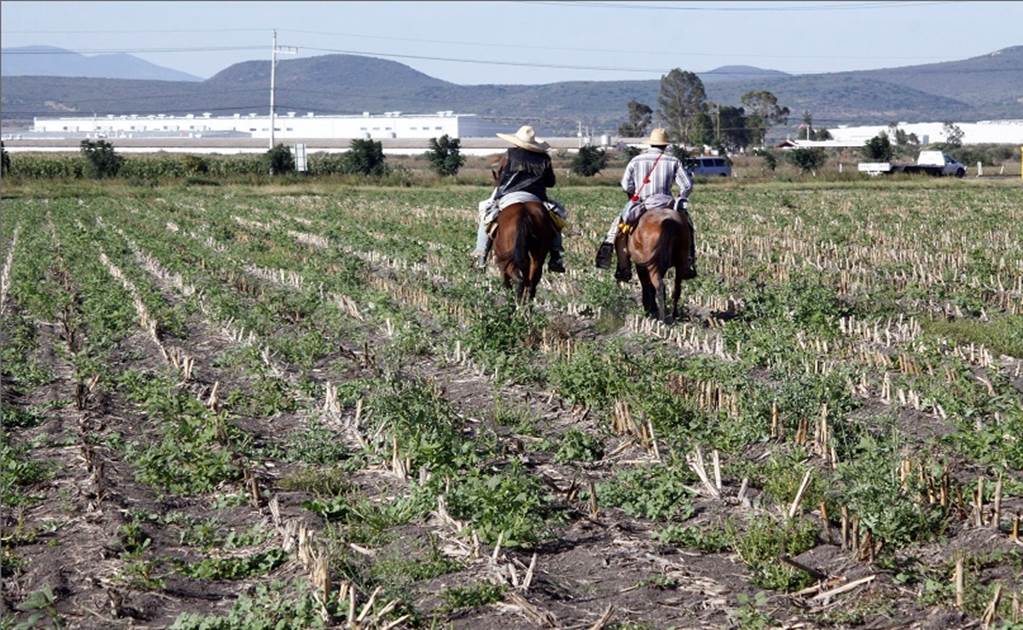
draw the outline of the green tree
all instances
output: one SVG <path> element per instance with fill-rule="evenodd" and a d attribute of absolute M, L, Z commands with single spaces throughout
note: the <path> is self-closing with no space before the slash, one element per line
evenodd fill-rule
<path fill-rule="evenodd" d="M 94 178 L 107 178 L 116 176 L 122 166 L 124 158 L 116 153 L 113 146 L 105 140 L 81 140 L 80 151 L 87 161 L 89 175 Z"/>
<path fill-rule="evenodd" d="M 788 161 L 798 168 L 803 173 L 812 173 L 816 176 L 816 170 L 825 164 L 827 158 L 823 149 L 818 148 L 801 148 L 792 150 L 787 153 Z"/>
<path fill-rule="evenodd" d="M 276 175 L 280 174 L 293 173 L 295 170 L 295 162 L 291 150 L 283 144 L 278 144 L 266 152 L 266 159 L 268 160 L 271 174 Z"/>
<path fill-rule="evenodd" d="M 460 154 L 460 139 L 452 138 L 445 134 L 439 138 L 430 138 L 430 150 L 426 152 L 427 158 L 435 172 L 442 176 L 451 176 L 457 173 L 465 161 L 465 157 Z"/>
<path fill-rule="evenodd" d="M 719 143 L 731 152 L 749 146 L 752 139 L 752 134 L 744 109 L 740 107 L 724 106 L 719 106 L 717 113 L 717 125 L 720 132 Z"/>
<path fill-rule="evenodd" d="M 5 149 L 2 141 L 0 141 L 0 176 L 5 176 L 9 173 L 10 169 L 10 159 L 9 155 Z"/>
<path fill-rule="evenodd" d="M 601 148 L 590 146 L 582 146 L 574 157 L 572 162 L 571 171 L 576 174 L 588 177 L 594 176 L 606 167 L 608 158 L 606 152 Z"/>
<path fill-rule="evenodd" d="M 943 126 L 943 131 L 946 138 L 944 145 L 950 148 L 957 148 L 961 147 L 964 134 L 961 128 L 950 121 L 946 121 Z"/>
<path fill-rule="evenodd" d="M 629 101 L 627 105 L 628 111 L 628 121 L 619 126 L 618 131 L 619 136 L 636 138 L 644 136 L 651 122 L 653 111 L 649 106 L 633 99 Z"/>
<path fill-rule="evenodd" d="M 713 128 L 706 113 L 706 93 L 701 79 L 694 73 L 675 68 L 661 78 L 658 100 L 659 115 L 666 125 L 669 132 L 673 137 L 689 144 L 703 143 L 707 138 L 708 132 L 712 134 Z"/>
<path fill-rule="evenodd" d="M 354 174 L 371 175 L 385 175 L 387 170 L 381 142 L 368 139 L 355 139 L 351 141 L 350 149 L 345 156 L 345 172 Z"/>
<path fill-rule="evenodd" d="M 748 126 L 750 130 L 751 142 L 762 146 L 765 142 L 767 133 L 772 126 L 787 123 L 790 112 L 789 108 L 780 106 L 776 96 L 768 91 L 749 91 L 741 97 L 741 103 L 748 117 Z"/>
<path fill-rule="evenodd" d="M 819 141 L 824 140 L 832 140 L 832 135 L 825 129 L 814 129 L 813 124 L 813 119 L 812 114 L 808 111 L 804 111 L 803 116 L 803 121 L 799 128 L 798 139 L 806 139 Z"/>
<path fill-rule="evenodd" d="M 892 158 L 893 152 L 893 148 L 889 139 L 885 133 L 879 133 L 878 135 L 866 141 L 863 148 L 864 155 L 866 159 L 879 162 L 889 162 Z"/>

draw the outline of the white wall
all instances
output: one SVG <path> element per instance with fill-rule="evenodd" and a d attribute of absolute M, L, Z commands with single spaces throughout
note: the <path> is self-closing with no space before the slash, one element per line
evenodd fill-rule
<path fill-rule="evenodd" d="M 255 116 L 244 115 L 237 117 L 140 116 L 36 118 L 32 131 L 40 133 L 93 134 L 117 137 L 144 137 L 153 135 L 162 136 L 187 137 L 200 135 L 241 134 L 248 137 L 269 138 L 269 115 Z M 400 116 L 311 116 L 297 114 L 293 117 L 286 114 L 276 116 L 275 137 L 280 139 L 305 138 L 433 138 L 446 134 L 453 137 L 460 137 L 460 126 L 472 115 Z"/>
<path fill-rule="evenodd" d="M 1023 120 L 997 120 L 995 121 L 982 121 L 974 123 L 955 123 L 964 133 L 963 144 L 995 143 L 1000 144 L 1023 144 Z M 887 124 L 867 126 L 830 128 L 828 130 L 836 141 L 850 142 L 859 145 L 880 133 L 888 130 Z M 927 123 L 899 123 L 898 127 L 907 133 L 914 133 L 922 142 L 925 135 L 930 143 L 945 142 L 944 123 L 937 122 Z"/>

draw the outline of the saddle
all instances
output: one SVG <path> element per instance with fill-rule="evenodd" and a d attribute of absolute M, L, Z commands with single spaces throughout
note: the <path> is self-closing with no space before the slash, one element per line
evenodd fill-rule
<path fill-rule="evenodd" d="M 681 198 L 675 199 L 668 195 L 655 194 L 642 201 L 637 202 L 632 206 L 626 214 L 625 220 L 620 221 L 618 228 L 619 233 L 627 237 L 631 232 L 635 230 L 642 216 L 648 211 L 658 209 L 673 209 L 681 215 L 686 211 L 686 200 Z"/>
<path fill-rule="evenodd" d="M 567 220 L 559 214 L 557 204 L 553 202 L 547 201 L 542 203 L 549 219 L 558 232 L 562 232 L 567 224 Z M 504 208 L 502 207 L 488 219 L 487 228 L 487 234 L 493 240 L 498 225 L 497 220 L 501 212 Z"/>

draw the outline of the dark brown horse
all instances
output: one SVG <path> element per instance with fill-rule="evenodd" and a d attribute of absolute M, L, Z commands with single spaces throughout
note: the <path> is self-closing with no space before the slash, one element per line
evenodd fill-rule
<path fill-rule="evenodd" d="M 495 263 L 502 275 L 506 286 L 511 287 L 514 282 L 516 296 L 520 302 L 525 302 L 533 298 L 542 275 L 544 265 L 550 250 L 554 234 L 554 227 L 543 204 L 532 202 L 509 205 L 500 212 L 497 219 L 497 230 L 494 236 L 493 249 Z"/>
<path fill-rule="evenodd" d="M 694 236 L 685 219 L 672 209 L 662 208 L 647 211 L 640 219 L 628 242 L 629 255 L 636 265 L 641 284 L 644 309 L 648 315 L 667 322 L 666 303 L 666 273 L 674 267 L 674 288 L 672 296 L 671 311 L 672 318 L 678 318 L 678 304 L 681 288 L 681 283 L 685 276 L 690 245 Z"/>

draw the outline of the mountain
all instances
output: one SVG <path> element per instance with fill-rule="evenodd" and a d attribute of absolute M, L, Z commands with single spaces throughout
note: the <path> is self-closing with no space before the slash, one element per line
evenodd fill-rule
<path fill-rule="evenodd" d="M 416 113 L 450 110 L 497 118 L 510 128 L 529 120 L 547 135 L 574 134 L 578 120 L 600 129 L 614 129 L 622 120 L 630 98 L 655 106 L 659 89 L 658 80 L 624 81 L 573 81 L 534 85 L 460 85 L 441 80 L 394 61 L 351 55 L 327 55 L 280 61 L 277 74 L 279 111 L 353 114 L 389 111 Z M 1016 47 L 961 61 L 864 71 L 796 75 L 748 66 L 724 66 L 702 74 L 709 100 L 738 106 L 741 95 L 751 90 L 770 90 L 797 116 L 806 109 L 821 124 L 946 120 L 970 121 L 991 118 L 1023 118 L 1023 47 Z M 104 114 L 192 113 L 211 112 L 218 114 L 264 112 L 268 104 L 269 61 L 249 61 L 235 64 L 202 82 L 7 76 L 5 65 L 0 92 L 0 116 L 8 127 L 13 120 L 72 112 Z"/>
<path fill-rule="evenodd" d="M 2 76 L 39 76 L 84 77 L 173 81 L 202 81 L 199 77 L 151 63 L 137 57 L 124 53 L 87 56 L 60 48 L 45 46 L 27 46 L 2 49 Z"/>
<path fill-rule="evenodd" d="M 727 81 L 751 80 L 786 77 L 791 75 L 781 71 L 745 65 L 726 65 L 704 72 L 698 73 L 705 85 L 709 83 Z"/>
<path fill-rule="evenodd" d="M 975 105 L 980 105 L 1023 98 L 1023 46 L 1015 46 L 996 51 L 989 54 L 963 60 L 901 67 L 829 74 L 837 80 L 852 78 L 877 80 L 912 88 L 920 91 L 966 102 Z"/>

